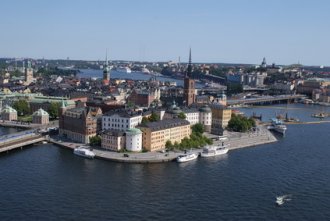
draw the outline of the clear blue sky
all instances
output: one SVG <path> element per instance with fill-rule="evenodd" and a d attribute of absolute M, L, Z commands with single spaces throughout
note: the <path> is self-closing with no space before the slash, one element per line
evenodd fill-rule
<path fill-rule="evenodd" d="M 330 65 L 330 1 L 326 0 L 161 0 L 49 0 L 2 0 L 0 4 L 0 57 L 25 57 L 53 59 L 63 58 L 91 60 L 104 59 L 106 47 L 109 51 L 109 56 L 111 60 L 165 61 L 176 60 L 181 56 L 181 61 L 187 61 L 189 49 L 191 46 L 193 62 L 207 62 L 250 63 L 254 64 L 261 63 L 263 57 L 267 58 L 267 63 L 286 64 L 299 63 L 309 65 Z"/>

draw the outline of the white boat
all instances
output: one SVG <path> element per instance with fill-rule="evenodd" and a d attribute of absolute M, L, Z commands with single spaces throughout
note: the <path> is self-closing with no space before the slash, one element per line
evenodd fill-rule
<path fill-rule="evenodd" d="M 274 118 L 273 120 L 272 118 L 272 126 L 270 128 L 283 135 L 285 135 L 285 133 L 287 129 L 286 125 L 283 124 L 283 121 L 282 121 L 278 119 Z"/>
<path fill-rule="evenodd" d="M 201 157 L 210 157 L 215 156 L 222 155 L 227 153 L 229 149 L 228 150 L 227 145 L 220 146 L 216 146 L 214 145 L 212 146 L 208 146 L 204 147 L 202 152 L 201 153 Z"/>
<path fill-rule="evenodd" d="M 95 157 L 95 153 L 87 148 L 82 146 L 78 147 L 74 149 L 74 154 L 76 154 L 76 155 L 88 158 L 93 158 Z"/>
<path fill-rule="evenodd" d="M 284 204 L 284 200 L 283 196 L 279 196 L 281 197 L 276 197 L 276 204 L 280 206 L 280 205 Z"/>
<path fill-rule="evenodd" d="M 276 199 L 275 203 L 279 206 L 283 205 L 286 201 L 290 201 L 291 200 L 290 196 L 291 198 L 291 195 L 284 195 L 276 197 Z"/>
<path fill-rule="evenodd" d="M 181 163 L 186 162 L 197 159 L 198 155 L 195 153 L 188 153 L 180 155 L 176 158 L 177 160 L 177 162 Z"/>
<path fill-rule="evenodd" d="M 119 72 L 131 73 L 132 72 L 130 68 L 128 67 L 118 67 L 115 69 Z"/>

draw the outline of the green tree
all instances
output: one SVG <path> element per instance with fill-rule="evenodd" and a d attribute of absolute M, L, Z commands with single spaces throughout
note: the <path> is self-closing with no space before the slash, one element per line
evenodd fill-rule
<path fill-rule="evenodd" d="M 198 123 L 192 126 L 192 130 L 194 133 L 198 133 L 203 134 L 204 130 L 204 126 L 200 123 Z"/>
<path fill-rule="evenodd" d="M 173 145 L 171 141 L 169 140 L 167 140 L 165 146 L 167 149 L 171 150 L 173 147 Z"/>
<path fill-rule="evenodd" d="M 60 103 L 58 102 L 51 102 L 50 106 L 48 110 L 48 112 L 50 116 L 50 118 L 54 119 L 58 118 L 59 114 Z"/>
<path fill-rule="evenodd" d="M 157 113 L 153 112 L 152 112 L 151 116 L 148 118 L 150 122 L 155 122 L 160 120 L 160 117 Z"/>
<path fill-rule="evenodd" d="M 227 128 L 230 130 L 237 132 L 246 132 L 251 129 L 251 128 L 256 126 L 255 120 L 253 118 L 249 118 L 242 116 L 233 114 L 230 121 L 229 120 Z"/>
<path fill-rule="evenodd" d="M 101 144 L 101 137 L 97 135 L 97 136 L 90 137 L 90 145 L 93 146 L 100 146 Z"/>
<path fill-rule="evenodd" d="M 30 110 L 28 102 L 25 100 L 18 100 L 13 103 L 13 108 L 17 111 L 18 115 L 23 116 L 21 115 L 26 115 L 30 113 Z"/>
<path fill-rule="evenodd" d="M 182 119 L 186 119 L 186 114 L 184 112 L 181 112 L 178 114 L 178 118 Z"/>
<path fill-rule="evenodd" d="M 143 117 L 141 123 L 142 125 L 146 125 L 149 121 L 150 122 L 148 118 L 147 117 Z"/>

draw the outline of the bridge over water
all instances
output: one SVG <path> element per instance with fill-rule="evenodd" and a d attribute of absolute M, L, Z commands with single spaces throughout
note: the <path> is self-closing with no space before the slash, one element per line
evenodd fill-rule
<path fill-rule="evenodd" d="M 46 137 L 42 135 L 35 130 L 26 130 L 28 131 L 17 132 L 19 133 L 10 134 L 2 136 L 0 136 L 0 153 L 2 152 L 6 152 L 15 149 L 22 148 L 25 146 L 40 142 L 46 140 Z"/>
<path fill-rule="evenodd" d="M 231 100 L 227 100 L 227 105 L 231 105 L 248 104 L 261 104 L 272 103 L 282 101 L 294 100 L 303 98 L 307 97 L 305 95 L 301 95 L 297 94 L 299 95 L 288 95 L 270 96 L 264 96 L 253 98 L 243 99 Z"/>

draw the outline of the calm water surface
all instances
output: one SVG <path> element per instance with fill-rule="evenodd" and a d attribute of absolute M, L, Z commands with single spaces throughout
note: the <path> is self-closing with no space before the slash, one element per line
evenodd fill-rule
<path fill-rule="evenodd" d="M 232 151 L 228 155 L 181 164 L 173 163 L 143 165 L 114 163 L 101 160 L 88 160 L 73 155 L 72 151 L 59 148 L 50 144 L 40 145 L 0 155 L 0 220 L 330 220 L 330 139 L 329 135 L 330 123 L 306 125 L 289 125 L 286 137 L 276 143 Z M 320 110 L 318 106 L 289 105 L 291 113 L 302 119 L 311 119 L 309 114 Z M 272 116 L 277 109 L 287 109 L 285 105 L 274 108 L 264 108 L 246 109 L 242 111 L 261 113 Z M 275 205 L 275 196 L 292 193 L 292 200 L 279 207 Z M 8 132 L 1 128 L 0 133 Z"/>

